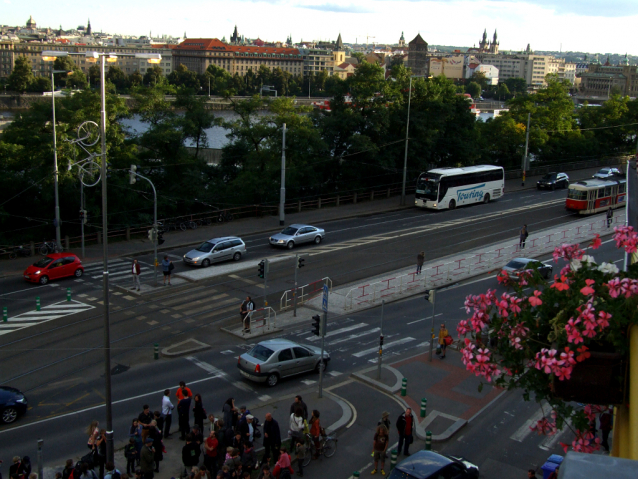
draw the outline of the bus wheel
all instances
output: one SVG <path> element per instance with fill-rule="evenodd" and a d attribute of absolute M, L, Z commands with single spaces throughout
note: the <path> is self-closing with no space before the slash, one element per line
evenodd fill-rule
<path fill-rule="evenodd" d="M 487 193 L 484 197 L 483 203 L 484 202 L 486 204 L 490 202 L 490 195 L 488 194 Z"/>
<path fill-rule="evenodd" d="M 449 209 L 455 209 L 456 205 L 456 204 L 455 200 L 450 200 L 449 205 Z"/>

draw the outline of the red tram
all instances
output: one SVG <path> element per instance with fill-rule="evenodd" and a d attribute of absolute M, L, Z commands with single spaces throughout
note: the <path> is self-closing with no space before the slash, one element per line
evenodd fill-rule
<path fill-rule="evenodd" d="M 583 214 L 592 214 L 606 211 L 610 208 L 617 208 L 624 207 L 626 202 L 626 179 L 622 178 L 615 178 L 611 179 L 596 179 L 580 181 L 569 185 L 568 195 L 566 201 L 566 209 Z"/>

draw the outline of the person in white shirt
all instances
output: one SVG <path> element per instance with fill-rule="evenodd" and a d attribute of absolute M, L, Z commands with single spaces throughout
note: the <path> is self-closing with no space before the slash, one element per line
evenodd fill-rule
<path fill-rule="evenodd" d="M 170 390 L 166 388 L 162 401 L 162 414 L 164 418 L 164 437 L 169 439 L 170 433 L 170 429 L 172 421 L 172 411 L 174 408 L 174 406 L 170 400 Z"/>

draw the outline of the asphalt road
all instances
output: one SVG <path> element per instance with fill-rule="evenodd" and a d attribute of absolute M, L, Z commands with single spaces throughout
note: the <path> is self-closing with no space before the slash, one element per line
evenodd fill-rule
<path fill-rule="evenodd" d="M 101 318 L 97 316 L 65 329 L 55 321 L 60 330 L 43 332 L 47 340 L 37 338 L 12 344 L 3 343 L 2 351 L 6 358 L 16 357 L 8 371 L 3 366 L 2 374 L 19 374 L 27 363 L 32 367 L 31 357 L 48 356 L 51 363 L 67 354 L 81 354 L 89 343 L 99 349 L 78 357 L 77 361 L 63 362 L 12 382 L 27 391 L 31 407 L 29 413 L 14 425 L 0 427 L 0 449 L 5 460 L 14 455 L 35 455 L 35 438 L 42 437 L 47 445 L 45 458 L 47 465 L 61 465 L 67 457 L 84 453 L 84 429 L 93 418 L 103 421 L 104 409 L 102 404 L 103 379 L 101 375 L 99 343 L 76 342 L 75 336 L 88 337 L 92 328 L 99 330 Z M 145 346 L 156 331 L 132 314 L 114 325 L 114 330 L 141 327 L 141 346 L 126 336 L 114 335 L 114 363 L 123 365 L 113 377 L 114 425 L 117 441 L 125 438 L 131 419 L 136 417 L 145 401 L 157 408 L 161 399 L 161 391 L 183 380 L 203 396 L 205 407 L 217 412 L 227 397 L 235 397 L 238 403 L 250 404 L 316 387 L 317 375 L 309 374 L 284 380 L 274 389 L 244 380 L 236 370 L 236 357 L 251 346 L 220 335 L 215 325 L 199 324 L 195 335 L 213 342 L 213 348 L 189 358 L 151 361 L 151 349 Z M 551 452 L 560 452 L 556 443 L 549 444 L 525 432 L 524 424 L 537 411 L 513 392 L 466 427 L 458 437 L 440 448 L 445 452 L 460 453 L 483 468 L 506 466 L 525 470 L 533 464 L 541 464 Z M 326 343 L 332 358 L 326 378 L 325 388 L 339 383 L 350 373 L 369 365 L 374 358 L 381 317 L 378 308 L 338 318 L 330 318 Z M 354 426 L 342 435 L 337 456 L 307 470 L 308 477 L 347 477 L 343 471 L 363 470 L 369 462 L 370 439 L 378 412 L 370 409 L 371 395 L 355 388 L 348 396 L 360 415 Z M 388 361 L 423 352 L 431 320 L 420 296 L 385 306 L 383 327 L 386 340 L 384 354 Z M 450 331 L 464 317 L 463 302 L 467 295 L 498 287 L 495 277 L 485 277 L 446 288 L 437 295 L 436 311 L 442 311 L 435 321 L 445 320 Z M 308 324 L 283 331 L 282 336 L 305 342 L 314 342 Z M 608 241 L 595 255 L 599 261 L 621 261 L 622 255 Z M 29 343 L 40 341 L 46 345 L 33 352 Z M 132 357 L 140 360 L 125 362 L 119 359 Z M 485 444 L 486 434 L 491 440 L 488 448 Z M 34 386 L 19 386 L 23 381 Z"/>

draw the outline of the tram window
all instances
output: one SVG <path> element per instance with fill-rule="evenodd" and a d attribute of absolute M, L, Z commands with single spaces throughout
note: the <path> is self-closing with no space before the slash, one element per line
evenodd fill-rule
<path fill-rule="evenodd" d="M 598 188 L 598 196 L 596 197 L 601 198 L 605 197 L 604 192 L 605 189 L 604 188 L 600 188 L 599 190 Z"/>
<path fill-rule="evenodd" d="M 604 195 L 606 197 L 612 196 L 611 195 L 611 193 L 612 187 L 610 186 L 606 187 L 605 186 Z"/>
<path fill-rule="evenodd" d="M 621 193 L 625 193 L 626 191 L 626 184 L 624 183 L 620 184 L 619 183 L 619 187 L 618 192 Z"/>

